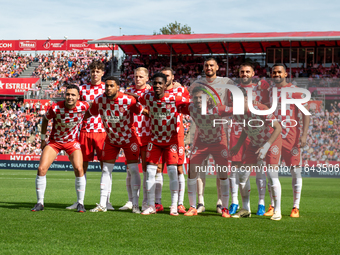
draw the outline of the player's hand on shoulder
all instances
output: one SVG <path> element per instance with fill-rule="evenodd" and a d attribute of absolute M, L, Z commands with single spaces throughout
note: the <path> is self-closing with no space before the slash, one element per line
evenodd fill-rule
<path fill-rule="evenodd" d="M 140 97 L 136 94 L 129 92 L 124 92 L 124 94 L 134 97 L 137 101 L 138 99 Z"/>
<path fill-rule="evenodd" d="M 174 90 L 175 89 L 182 86 L 181 85 L 179 82 L 174 82 L 173 85 Z"/>

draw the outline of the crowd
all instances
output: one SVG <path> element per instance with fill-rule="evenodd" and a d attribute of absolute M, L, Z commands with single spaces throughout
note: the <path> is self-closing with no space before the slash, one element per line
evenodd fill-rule
<path fill-rule="evenodd" d="M 25 70 L 30 66 L 33 60 L 33 56 L 29 55 L 25 55 L 13 52 L 4 52 L 0 51 L 0 78 L 16 78 Z"/>
<path fill-rule="evenodd" d="M 89 82 L 89 74 L 88 67 L 89 63 L 96 59 L 100 59 L 101 61 L 105 63 L 107 73 L 111 67 L 111 58 L 107 52 L 102 53 L 95 51 L 73 51 L 68 53 L 62 52 L 53 52 L 49 54 L 39 54 L 35 56 L 34 61 L 39 62 L 39 66 L 35 68 L 35 69 L 32 75 L 36 77 L 40 77 L 44 81 L 50 81 L 49 90 L 59 91 L 65 88 L 69 84 L 84 84 Z"/>
<path fill-rule="evenodd" d="M 67 84 L 83 84 L 89 82 L 88 64 L 95 59 L 99 59 L 106 64 L 106 72 L 111 71 L 111 58 L 107 52 L 84 51 L 54 52 L 48 54 L 39 54 L 34 57 L 30 55 L 23 55 L 12 52 L 0 52 L 0 77 L 16 77 L 34 61 L 39 63 L 32 76 L 39 77 L 44 81 L 50 81 L 49 90 L 59 92 L 63 90 Z M 39 129 L 41 122 L 41 118 L 47 109 L 38 104 L 9 101 L 3 101 L 0 105 L 0 154 L 33 154 L 37 155 L 41 154 L 40 145 Z M 335 161 L 340 160 L 340 152 L 337 148 L 340 141 L 340 103 L 335 102 L 325 109 L 318 113 L 313 113 L 311 117 L 311 123 L 308 134 L 307 146 L 303 150 L 303 160 L 324 160 Z M 309 66 L 308 68 L 296 68 L 292 69 L 293 78 L 308 78 L 309 86 L 315 86 L 334 87 L 339 86 L 340 69 L 338 64 L 334 64 L 327 68 L 320 65 Z M 147 66 L 151 76 L 169 63 L 169 57 L 149 56 L 143 56 L 136 58 L 127 56 L 121 67 L 121 86 L 125 88 L 133 85 L 133 69 L 142 66 Z M 202 74 L 204 58 L 200 56 L 173 56 L 173 68 L 175 72 L 175 80 L 188 87 L 193 79 L 200 78 Z M 229 56 L 229 77 L 233 79 L 237 77 L 239 64 L 245 61 L 244 56 Z M 268 66 L 262 67 L 255 61 L 255 79 L 267 78 L 271 70 Z M 218 76 L 226 76 L 226 56 L 216 57 L 220 67 Z M 189 117 L 184 117 L 185 136 L 189 133 L 191 121 Z M 188 142 L 185 147 L 186 154 L 190 154 L 190 145 Z"/>

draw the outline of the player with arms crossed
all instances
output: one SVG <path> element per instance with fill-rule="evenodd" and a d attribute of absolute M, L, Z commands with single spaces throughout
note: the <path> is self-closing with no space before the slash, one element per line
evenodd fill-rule
<path fill-rule="evenodd" d="M 78 138 L 78 130 L 87 110 L 89 109 L 89 103 L 79 101 L 79 88 L 75 85 L 69 85 L 66 89 L 66 95 L 65 100 L 53 104 L 49 109 L 43 118 L 41 130 L 41 147 L 43 151 L 38 169 L 36 180 L 36 184 L 37 204 L 30 211 L 39 211 L 44 210 L 44 197 L 46 186 L 46 174 L 49 168 L 60 151 L 63 150 L 68 154 L 73 167 L 76 178 L 75 185 L 77 196 L 77 212 L 85 212 L 84 204 L 84 200 L 86 183 L 83 168 L 83 159 Z M 48 121 L 53 119 L 52 131 L 48 141 L 45 141 Z"/>
<path fill-rule="evenodd" d="M 207 110 L 206 114 L 202 115 L 202 96 L 203 94 L 207 95 L 207 88 L 197 86 L 191 91 L 193 102 L 188 106 L 182 108 L 186 109 L 182 113 L 190 114 L 196 125 L 197 135 L 195 140 L 193 143 L 193 148 L 190 159 L 190 163 L 188 183 L 188 193 L 190 205 L 190 209 L 183 215 L 188 216 L 192 216 L 197 215 L 196 203 L 197 177 L 198 174 L 201 170 L 202 163 L 207 156 L 212 155 L 215 162 L 215 170 L 217 173 L 217 178 L 220 179 L 222 204 L 222 217 L 231 218 L 228 210 L 229 196 L 228 164 L 228 144 L 227 137 L 223 128 L 223 125 L 218 125 L 214 127 L 214 121 L 221 118 L 221 116 L 230 116 L 232 113 L 232 108 L 224 106 L 215 107 L 211 109 Z"/>
<path fill-rule="evenodd" d="M 278 107 L 274 113 L 282 125 L 282 160 L 284 160 L 286 165 L 291 169 L 293 194 L 294 198 L 293 204 L 293 208 L 291 212 L 290 217 L 296 218 L 299 217 L 299 209 L 302 186 L 301 166 L 302 162 L 301 157 L 301 150 L 306 144 L 308 128 L 309 128 L 310 116 L 301 112 L 303 116 L 302 120 L 303 124 L 301 128 L 298 115 L 299 111 L 296 105 L 292 104 L 287 107 L 286 112 L 287 115 L 283 115 L 280 108 L 281 102 L 281 96 L 282 88 L 298 88 L 294 85 L 286 82 L 287 73 L 284 64 L 275 64 L 272 68 L 272 79 L 278 91 Z M 303 93 L 297 93 L 291 92 L 286 94 L 288 99 L 303 99 L 304 97 Z M 265 216 L 271 216 L 276 209 L 271 205 Z M 269 94 L 269 100 L 268 105 L 273 99 L 272 89 Z M 308 104 L 306 102 L 303 107 L 307 108 Z M 300 130 L 302 127 L 302 135 L 300 136 L 301 131 Z"/>
<path fill-rule="evenodd" d="M 140 103 L 148 109 L 151 123 L 151 140 L 148 145 L 146 157 L 147 157 L 147 181 L 148 201 L 149 207 L 141 213 L 147 215 L 156 213 L 155 202 L 155 174 L 156 176 L 158 162 L 160 157 L 163 156 L 164 161 L 167 165 L 167 168 L 170 181 L 171 200 L 172 204 L 170 208 L 170 215 L 177 216 L 178 214 L 177 206 L 178 200 L 178 176 L 177 172 L 178 154 L 178 135 L 180 122 L 180 118 L 178 108 L 183 104 L 188 103 L 186 98 L 165 93 L 167 78 L 163 73 L 158 73 L 153 76 L 152 81 L 153 91 L 145 94 L 139 98 Z"/>
<path fill-rule="evenodd" d="M 142 210 L 146 210 L 148 208 L 147 203 L 146 175 L 146 151 L 147 145 L 150 139 L 150 119 L 147 115 L 141 114 L 143 115 L 134 115 L 134 123 L 136 130 L 136 132 L 139 138 L 141 143 L 140 152 L 140 157 L 142 162 L 143 178 L 143 195 Z M 144 67 L 138 67 L 134 72 L 135 87 L 130 88 L 125 91 L 128 93 L 132 93 L 137 95 L 142 96 L 149 91 L 148 87 L 151 87 L 146 83 L 149 79 L 149 74 L 148 70 Z M 128 199 L 127 203 L 123 206 L 118 209 L 120 210 L 127 210 L 132 209 L 132 197 L 131 174 L 128 168 L 127 170 L 126 185 L 128 195 Z"/>
<path fill-rule="evenodd" d="M 255 74 L 253 66 L 249 63 L 241 63 L 239 71 L 240 82 L 236 87 L 248 88 L 252 88 L 253 92 L 253 101 L 259 102 L 268 101 L 268 86 L 263 86 L 264 84 L 259 85 L 252 83 L 252 78 Z M 231 215 L 235 214 L 238 208 L 238 172 L 241 166 L 242 158 L 246 150 L 250 143 L 249 137 L 247 137 L 237 154 L 231 157 L 231 166 L 236 167 L 236 171 L 231 171 L 229 181 L 230 179 L 230 190 L 232 199 L 232 203 L 229 208 L 229 211 Z M 260 216 L 264 215 L 265 211 L 265 201 L 264 201 L 266 189 L 266 177 L 261 168 L 256 173 L 256 182 L 258 190 L 259 195 L 258 210 L 256 214 Z M 242 126 L 235 123 L 231 128 L 230 137 L 230 148 L 236 145 L 239 139 L 242 132 Z M 228 100 L 228 106 L 232 106 L 232 98 L 230 90 L 228 90 L 227 98 Z M 250 181 L 249 178 L 246 184 L 246 189 L 250 190 Z"/>
<path fill-rule="evenodd" d="M 231 217 L 236 218 L 251 217 L 250 202 L 250 190 L 246 184 L 253 168 L 251 167 L 262 164 L 264 160 L 267 165 L 267 176 L 271 185 L 272 193 L 275 203 L 275 211 L 270 220 L 281 220 L 281 185 L 279 181 L 278 174 L 279 169 L 278 164 L 280 159 L 282 142 L 281 135 L 281 127 L 273 114 L 265 115 L 257 115 L 251 112 L 248 107 L 248 98 L 246 89 L 240 88 L 244 97 L 244 115 L 234 115 L 234 118 L 238 123 L 243 122 L 243 129 L 240 137 L 236 145 L 231 150 L 231 155 L 236 155 L 248 136 L 250 140 L 250 143 L 245 152 L 242 159 L 242 166 L 238 173 L 240 190 L 242 197 L 242 209 Z M 253 106 L 257 110 L 268 110 L 268 107 L 260 103 Z"/>
<path fill-rule="evenodd" d="M 100 114 L 104 125 L 107 136 L 103 146 L 102 156 L 103 164 L 100 188 L 100 202 L 95 208 L 90 210 L 92 212 L 106 212 L 107 210 L 106 206 L 109 187 L 111 184 L 111 176 L 117 156 L 119 153 L 120 149 L 123 149 L 127 160 L 127 164 L 131 175 L 131 182 L 133 186 L 132 193 L 133 205 L 132 210 L 133 213 L 140 213 L 138 202 L 139 198 L 140 181 L 138 165 L 140 143 L 136 133 L 133 120 L 134 118 L 134 114 L 138 115 L 142 113 L 142 106 L 132 97 L 119 92 L 120 84 L 118 78 L 111 76 L 106 78 L 105 87 L 105 93 L 95 99 L 89 111 L 88 115 L 96 116 Z"/>
<path fill-rule="evenodd" d="M 94 160 L 94 151 L 96 151 L 98 159 L 101 161 L 102 148 L 106 137 L 105 129 L 102 123 L 100 115 L 96 116 L 91 116 L 83 121 L 80 133 L 79 139 L 83 156 L 83 165 L 85 180 L 86 182 L 86 174 L 89 162 Z M 91 82 L 88 84 L 84 84 L 79 86 L 80 96 L 80 100 L 92 103 L 96 97 L 104 93 L 105 89 L 105 83 L 101 81 L 104 74 L 105 68 L 105 64 L 98 60 L 95 60 L 89 65 L 90 71 Z M 108 210 L 115 210 L 112 206 L 109 201 L 110 197 L 111 188 L 109 189 L 107 205 L 106 206 Z M 65 208 L 68 209 L 77 209 L 77 203 L 73 203 L 75 204 Z"/>

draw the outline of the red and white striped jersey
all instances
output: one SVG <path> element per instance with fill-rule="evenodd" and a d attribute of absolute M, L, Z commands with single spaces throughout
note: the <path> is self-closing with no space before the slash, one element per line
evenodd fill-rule
<path fill-rule="evenodd" d="M 298 115 L 299 111 L 296 105 L 292 104 L 287 105 L 286 110 L 286 114 L 284 117 L 281 112 L 281 94 L 282 88 L 296 88 L 298 87 L 290 83 L 283 87 L 277 87 L 277 91 L 278 103 L 277 107 L 274 113 L 278 120 L 281 124 L 282 130 L 281 134 L 283 139 L 289 139 L 294 145 L 294 141 L 299 138 L 301 125 L 300 124 L 300 119 Z M 304 97 L 302 93 L 287 93 L 286 99 L 301 99 Z M 273 102 L 273 91 L 271 88 L 269 91 L 269 103 Z M 307 102 L 302 106 L 308 107 Z"/>
<path fill-rule="evenodd" d="M 108 99 L 105 93 L 96 98 L 93 103 L 89 111 L 91 115 L 98 116 L 96 115 L 100 114 L 108 137 L 111 143 L 115 145 L 124 145 L 130 143 L 130 139 L 135 136 L 136 137 L 136 133 L 133 120 L 135 114 L 139 115 L 143 111 L 142 106 L 138 103 L 134 97 L 118 92 L 118 97 L 113 100 Z"/>
<path fill-rule="evenodd" d="M 86 84 L 79 86 L 80 94 L 80 99 L 81 101 L 85 101 L 89 103 L 92 103 L 96 97 L 104 93 L 105 91 L 105 83 L 102 83 L 99 85 Z M 92 116 L 87 119 L 83 121 L 81 129 L 81 131 L 85 131 L 91 133 L 100 133 L 105 132 L 105 131 L 100 115 L 96 116 Z"/>
<path fill-rule="evenodd" d="M 65 101 L 61 101 L 53 104 L 49 109 L 45 115 L 46 120 L 54 119 L 53 120 L 52 130 L 49 139 L 61 143 L 65 143 L 74 141 L 78 139 L 78 135 L 79 127 L 83 119 L 86 112 L 89 108 L 89 104 L 86 102 L 78 101 L 73 109 L 68 109 L 65 105 Z"/>
<path fill-rule="evenodd" d="M 261 86 L 253 83 L 246 85 L 240 84 L 236 85 L 237 87 L 248 88 L 253 88 L 252 99 L 252 101 L 255 101 L 260 103 L 264 103 L 268 101 L 269 95 L 268 88 L 264 89 L 261 88 Z M 231 136 L 240 136 L 242 132 L 242 126 L 234 123 L 231 129 Z M 228 89 L 227 96 L 227 105 L 231 107 L 233 107 L 233 101 L 231 92 Z M 243 105 L 243 102 L 239 102 L 242 103 Z"/>
<path fill-rule="evenodd" d="M 234 121 L 240 122 L 244 122 L 243 128 L 247 134 L 250 141 L 254 146 L 263 146 L 269 139 L 274 129 L 272 127 L 272 121 L 276 121 L 276 117 L 272 114 L 266 115 L 256 115 L 250 112 L 249 108 L 247 113 L 243 115 L 234 115 Z M 258 110 L 266 110 L 269 108 L 262 104 L 258 104 L 253 107 Z"/>
<path fill-rule="evenodd" d="M 134 118 L 134 127 L 135 125 L 137 135 L 141 138 L 142 147 L 144 145 L 147 145 L 151 133 L 150 128 L 150 119 L 149 117 L 142 114 L 143 115 L 135 115 Z M 134 87 L 130 88 L 125 91 L 128 92 L 136 94 L 140 97 L 149 92 L 149 90 L 145 89 L 137 89 Z"/>
<path fill-rule="evenodd" d="M 178 107 L 184 104 L 189 102 L 185 97 L 172 95 L 167 93 L 160 99 L 156 99 L 153 91 L 150 91 L 139 98 L 140 103 L 146 107 L 149 111 L 149 116 L 151 120 L 151 141 L 157 143 L 163 144 L 169 142 L 174 134 L 176 134 L 179 132 L 180 124 L 180 117 Z"/>

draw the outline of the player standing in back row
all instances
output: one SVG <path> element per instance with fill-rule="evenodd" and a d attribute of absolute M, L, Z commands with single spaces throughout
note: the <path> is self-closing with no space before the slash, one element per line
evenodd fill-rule
<path fill-rule="evenodd" d="M 140 153 L 140 157 L 142 162 L 143 178 L 143 195 L 142 210 L 146 210 L 148 208 L 147 203 L 146 175 L 146 153 L 147 145 L 150 139 L 150 118 L 145 115 L 134 115 L 134 125 L 136 129 L 137 136 L 139 137 L 141 144 Z M 142 96 L 149 91 L 147 84 L 147 82 L 149 79 L 149 73 L 147 69 L 143 67 L 138 67 L 140 68 L 135 69 L 134 74 L 135 86 L 126 90 L 125 92 L 135 94 L 139 96 Z M 128 199 L 127 203 L 123 206 L 118 209 L 120 210 L 127 210 L 132 209 L 132 189 L 133 187 L 131 183 L 131 174 L 128 168 L 127 170 L 126 185 L 128 195 Z"/>
<path fill-rule="evenodd" d="M 101 157 L 103 145 L 106 137 L 106 133 L 103 125 L 101 119 L 100 115 L 96 116 L 92 116 L 88 118 L 83 121 L 80 133 L 79 139 L 83 156 L 83 165 L 85 180 L 86 182 L 86 174 L 89 161 L 94 161 L 94 151 L 96 151 L 98 159 L 101 161 Z M 105 89 L 105 83 L 101 81 L 104 74 L 105 68 L 105 64 L 98 60 L 94 60 L 89 66 L 90 70 L 90 74 L 91 80 L 89 84 L 84 84 L 79 86 L 80 96 L 80 100 L 92 103 L 96 97 L 104 93 Z M 115 210 L 109 202 L 109 200 L 111 189 L 109 189 L 108 199 L 106 208 L 109 210 Z M 77 203 L 76 203 L 66 208 L 67 209 L 77 209 Z"/>

